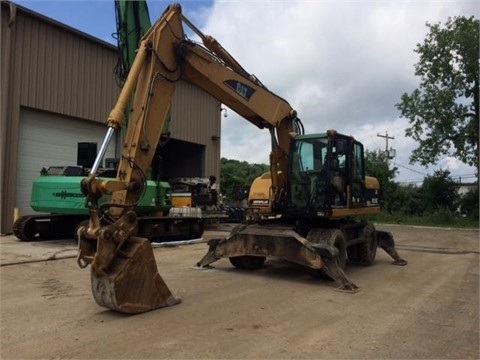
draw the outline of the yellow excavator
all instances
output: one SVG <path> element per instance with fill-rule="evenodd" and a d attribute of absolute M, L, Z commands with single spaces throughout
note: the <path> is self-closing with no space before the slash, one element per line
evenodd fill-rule
<path fill-rule="evenodd" d="M 239 225 L 226 238 L 210 240 L 206 255 L 196 264 L 201 269 L 221 258 L 228 258 L 235 267 L 253 269 L 261 267 L 267 257 L 277 257 L 303 265 L 314 275 L 326 275 L 335 281 L 342 290 L 354 292 L 359 289 L 343 271 L 347 260 L 368 265 L 374 261 L 378 245 L 388 252 L 399 266 L 407 263 L 396 252 L 392 235 L 375 229 L 373 224 L 353 220 L 356 216 L 377 213 L 379 209 L 379 182 L 374 178 L 365 176 L 363 145 L 351 137 L 329 130 L 322 134 L 306 135 L 301 122 L 288 102 L 267 89 L 256 77 L 248 72 L 213 38 L 204 34 L 183 15 L 179 4 L 171 4 L 141 40 L 136 57 L 117 101 L 107 120 L 107 132 L 92 169 L 81 185 L 89 212 L 89 224 L 78 229 L 79 248 L 77 262 L 81 268 L 91 265 L 91 285 L 94 298 L 99 305 L 124 313 L 139 313 L 179 303 L 159 274 L 149 240 L 137 236 L 137 216 L 134 210 L 146 187 L 146 174 L 154 155 L 177 82 L 183 80 L 201 88 L 260 129 L 268 129 L 271 143 L 270 172 L 253 181 L 249 196 L 249 207 L 246 223 Z M 116 178 L 104 180 L 98 177 L 97 173 L 110 139 L 121 127 L 129 100 L 133 94 L 133 107 Z M 198 35 L 202 43 L 189 40 L 185 33 L 184 24 Z M 99 200 L 104 194 L 111 194 L 111 200 L 107 207 L 98 205 Z"/>

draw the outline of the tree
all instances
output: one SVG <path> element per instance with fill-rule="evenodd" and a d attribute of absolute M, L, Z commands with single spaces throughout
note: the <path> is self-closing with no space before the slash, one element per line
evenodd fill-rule
<path fill-rule="evenodd" d="M 269 171 L 269 165 L 263 164 L 250 164 L 245 161 L 232 160 L 224 158 L 221 158 L 220 163 L 220 187 L 222 194 L 226 196 L 230 200 L 238 200 L 238 191 L 250 186 L 253 180 L 264 173 Z"/>
<path fill-rule="evenodd" d="M 435 163 L 441 155 L 453 156 L 466 164 L 479 168 L 478 150 L 479 138 L 479 37 L 480 21 L 472 18 L 460 17 L 449 18 L 444 27 L 439 24 L 425 24 L 431 30 L 422 44 L 417 44 L 415 51 L 420 57 L 418 62 L 415 66 L 415 75 L 420 77 L 420 86 L 410 94 L 404 93 L 401 98 L 401 102 L 395 105 L 401 112 L 401 116 L 409 120 L 410 126 L 405 131 L 406 135 L 417 141 L 419 145 L 411 154 L 410 163 L 418 162 L 425 166 Z"/>
<path fill-rule="evenodd" d="M 397 167 L 390 168 L 387 157 L 386 158 L 385 153 L 375 151 L 371 151 L 365 150 L 365 170 L 367 175 L 375 177 L 379 180 L 382 194 L 381 206 L 387 209 L 390 209 L 390 203 L 391 195 L 395 192 L 397 185 L 393 180 L 398 169 Z"/>
<path fill-rule="evenodd" d="M 423 215 L 426 208 L 421 189 L 412 184 L 395 184 L 397 185 L 394 190 L 389 196 L 388 201 L 386 204 L 385 209 L 390 213 L 396 213 L 400 212 L 404 214 L 411 215 Z"/>
<path fill-rule="evenodd" d="M 437 170 L 433 175 L 425 176 L 421 189 L 427 210 L 434 211 L 440 209 L 455 211 L 459 203 L 458 184 L 452 179 L 448 170 Z"/>
<path fill-rule="evenodd" d="M 387 158 L 383 152 L 365 150 L 365 170 L 367 175 L 370 176 L 376 177 L 379 181 L 382 188 L 388 187 L 393 181 L 398 169 L 397 167 L 390 168 Z"/>

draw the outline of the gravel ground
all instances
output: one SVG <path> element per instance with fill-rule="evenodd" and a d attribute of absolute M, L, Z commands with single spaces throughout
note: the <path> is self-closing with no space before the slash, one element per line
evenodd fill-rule
<path fill-rule="evenodd" d="M 1 289 L 1 359 L 91 359 L 96 358 L 135 359 L 363 359 L 479 359 L 479 233 L 475 230 L 455 230 L 398 226 L 376 226 L 394 233 L 399 253 L 410 262 L 406 267 L 393 266 L 389 257 L 380 249 L 375 264 L 369 267 L 347 266 L 347 275 L 363 289 L 354 295 L 335 291 L 332 281 L 311 278 L 299 266 L 270 258 L 262 269 L 255 271 L 243 271 L 233 268 L 225 258 L 213 264 L 215 268 L 201 271 L 191 268 L 207 251 L 207 239 L 225 235 L 230 225 L 224 224 L 216 228 L 208 228 L 203 239 L 192 244 L 155 248 L 154 252 L 160 273 L 175 296 L 183 298 L 181 304 L 134 316 L 119 314 L 100 307 L 94 301 L 91 293 L 89 270 L 78 268 L 75 257 L 76 247 L 73 240 L 22 243 L 12 236 L 0 237 Z"/>

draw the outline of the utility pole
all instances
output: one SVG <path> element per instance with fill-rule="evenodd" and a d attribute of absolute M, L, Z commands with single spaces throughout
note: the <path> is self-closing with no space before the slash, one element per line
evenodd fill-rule
<path fill-rule="evenodd" d="M 387 159 L 393 159 L 396 155 L 396 150 L 391 148 L 389 151 L 388 144 L 389 139 L 395 139 L 395 137 L 392 137 L 388 136 L 388 132 L 386 130 L 385 135 L 382 135 L 377 133 L 377 136 L 380 137 L 385 138 L 386 145 L 385 148 L 385 155 Z"/>

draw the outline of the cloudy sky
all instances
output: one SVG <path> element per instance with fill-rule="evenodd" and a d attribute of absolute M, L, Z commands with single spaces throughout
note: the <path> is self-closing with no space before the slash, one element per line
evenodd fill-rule
<path fill-rule="evenodd" d="M 388 146 L 396 150 L 396 156 L 391 163 L 400 169 L 396 180 L 402 182 L 421 181 L 426 174 L 432 174 L 435 169 L 448 169 L 456 179 L 461 176 L 463 182 L 475 181 L 475 169 L 466 166 L 452 158 L 443 158 L 434 166 L 425 168 L 417 164 L 409 164 L 409 156 L 417 144 L 404 134 L 409 122 L 401 117 L 395 106 L 404 91 L 409 93 L 418 87 L 419 79 L 414 76 L 414 65 L 418 59 L 414 50 L 417 44 L 423 42 L 428 30 L 426 23 L 446 22 L 447 18 L 460 15 L 480 17 L 480 1 L 372 1 L 326 1 L 237 0 L 233 1 L 182 1 L 184 13 L 206 33 L 213 36 L 251 73 L 255 74 L 268 88 L 287 100 L 297 111 L 304 124 L 307 133 L 323 132 L 330 128 L 354 136 L 370 150 L 385 149 L 385 139 L 377 135 L 387 135 L 395 138 L 389 140 Z M 31 1 L 21 0 L 16 3 L 111 43 L 116 43 L 111 36 L 115 29 L 114 1 Z M 259 130 L 229 110 L 228 117 L 222 117 L 221 157 L 255 163 L 267 163 L 270 143 L 268 132 Z M 160 15 L 169 2 L 149 0 L 148 4 L 152 22 Z"/>

